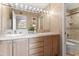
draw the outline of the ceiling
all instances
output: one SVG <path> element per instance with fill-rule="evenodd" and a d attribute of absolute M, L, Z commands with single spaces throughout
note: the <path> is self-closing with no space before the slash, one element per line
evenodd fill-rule
<path fill-rule="evenodd" d="M 43 9 L 48 6 L 48 3 L 25 3 L 26 5 L 31 6 L 36 8 L 40 8 Z"/>

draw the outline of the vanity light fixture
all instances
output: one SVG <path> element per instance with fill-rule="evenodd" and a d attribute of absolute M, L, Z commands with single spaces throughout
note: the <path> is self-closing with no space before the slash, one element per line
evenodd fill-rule
<path fill-rule="evenodd" d="M 20 4 L 20 8 L 23 10 L 24 9 L 24 5 L 22 4 Z"/>
<path fill-rule="evenodd" d="M 48 11 L 45 12 L 48 13 Z"/>
<path fill-rule="evenodd" d="M 55 14 L 54 10 L 50 10 L 49 13 L 50 15 L 54 15 Z"/>
<path fill-rule="evenodd" d="M 30 12 L 37 13 L 44 12 L 42 13 L 47 13 L 47 11 L 40 8 L 37 8 L 30 6 L 27 5 L 22 3 L 4 3 L 2 4 L 12 7 L 10 8 L 21 10 Z"/>
<path fill-rule="evenodd" d="M 39 10 L 42 12 L 42 9 Z"/>
<path fill-rule="evenodd" d="M 14 6 L 16 9 L 19 9 L 19 4 L 17 3 L 15 3 Z"/>
<path fill-rule="evenodd" d="M 36 10 L 36 8 L 33 8 L 33 10 Z"/>
<path fill-rule="evenodd" d="M 43 10 L 44 13 L 47 11 Z"/>
<path fill-rule="evenodd" d="M 32 8 L 32 12 L 35 12 L 36 8 Z"/>
<path fill-rule="evenodd" d="M 33 7 L 29 6 L 28 10 L 32 10 L 32 8 Z"/>
<path fill-rule="evenodd" d="M 37 8 L 37 12 L 38 11 L 41 9 Z"/>
<path fill-rule="evenodd" d="M 14 7 L 14 3 L 11 3 L 10 6 L 13 7 Z"/>
<path fill-rule="evenodd" d="M 2 4 L 9 5 L 9 3 L 8 3 L 4 3 Z"/>
<path fill-rule="evenodd" d="M 34 10 L 36 9 L 35 7 Z"/>
<path fill-rule="evenodd" d="M 15 6 L 18 6 L 18 3 L 15 3 Z"/>
<path fill-rule="evenodd" d="M 25 5 L 25 9 L 29 8 L 27 7 L 29 6 Z"/>

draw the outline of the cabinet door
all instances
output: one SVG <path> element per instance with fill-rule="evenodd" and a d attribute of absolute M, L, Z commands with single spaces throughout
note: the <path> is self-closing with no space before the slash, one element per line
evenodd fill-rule
<path fill-rule="evenodd" d="M 51 37 L 53 41 L 52 42 L 52 48 L 53 52 L 52 50 L 52 55 L 56 56 L 60 55 L 60 36 L 59 35 L 55 35 Z"/>
<path fill-rule="evenodd" d="M 60 42 L 59 44 L 60 40 L 59 37 L 60 39 L 59 35 L 54 35 L 50 36 L 44 37 L 44 55 L 47 56 L 57 56 L 61 53 L 59 53 L 60 49 Z"/>
<path fill-rule="evenodd" d="M 0 56 L 12 56 L 12 41 L 0 41 Z"/>
<path fill-rule="evenodd" d="M 49 36 L 45 37 L 44 38 L 44 55 L 47 56 L 51 56 L 52 48 L 52 41 L 49 37 Z"/>
<path fill-rule="evenodd" d="M 27 56 L 28 54 L 28 39 L 16 39 L 15 41 L 14 39 L 13 46 L 13 55 L 16 56 Z"/>
<path fill-rule="evenodd" d="M 35 38 L 29 39 L 29 55 L 32 56 L 43 56 L 44 54 L 44 44 L 43 37 L 38 37 L 40 38 Z"/>

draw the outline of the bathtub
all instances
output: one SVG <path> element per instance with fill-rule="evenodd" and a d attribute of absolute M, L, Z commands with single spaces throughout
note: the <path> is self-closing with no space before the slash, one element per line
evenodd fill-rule
<path fill-rule="evenodd" d="M 69 56 L 79 56 L 79 41 L 78 41 L 74 39 L 67 39 L 66 44 L 66 55 Z"/>
<path fill-rule="evenodd" d="M 71 42 L 79 44 L 79 39 L 67 39 L 67 42 Z"/>

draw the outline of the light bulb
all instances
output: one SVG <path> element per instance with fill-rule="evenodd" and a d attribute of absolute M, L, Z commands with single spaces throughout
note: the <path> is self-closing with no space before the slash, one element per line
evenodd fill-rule
<path fill-rule="evenodd" d="M 47 11 L 43 10 L 44 13 Z"/>
<path fill-rule="evenodd" d="M 32 7 L 30 5 L 29 10 L 32 10 Z"/>
<path fill-rule="evenodd" d="M 29 6 L 25 5 L 25 9 L 29 8 L 27 7 Z"/>
<path fill-rule="evenodd" d="M 52 11 L 48 11 L 50 12 L 48 13 L 52 15 L 55 14 L 54 10 L 50 10 Z"/>

